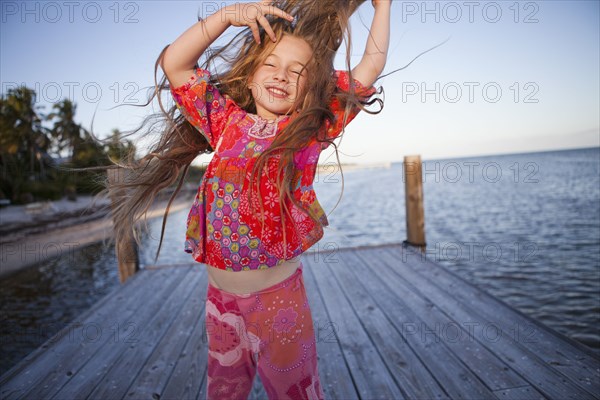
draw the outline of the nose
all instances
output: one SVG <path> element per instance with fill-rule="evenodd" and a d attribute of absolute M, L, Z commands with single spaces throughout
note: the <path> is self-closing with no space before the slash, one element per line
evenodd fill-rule
<path fill-rule="evenodd" d="M 278 68 L 274 73 L 273 78 L 278 81 L 285 82 L 288 80 L 287 75 L 284 69 L 280 68 Z"/>

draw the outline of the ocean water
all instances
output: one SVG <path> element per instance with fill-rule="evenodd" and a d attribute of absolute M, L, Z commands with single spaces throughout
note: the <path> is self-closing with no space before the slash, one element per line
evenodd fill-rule
<path fill-rule="evenodd" d="M 427 257 L 455 272 L 463 278 L 533 318 L 570 337 L 600 352 L 600 148 L 423 161 L 423 185 Z M 113 246 L 95 244 L 73 254 L 53 259 L 1 281 L 0 299 L 2 347 L 0 358 L 0 373 L 4 372 L 103 296 L 119 286 Z M 342 198 L 342 176 L 333 166 L 317 176 L 315 190 L 322 206 L 328 214 L 330 225 L 325 228 L 325 236 L 316 246 L 341 248 L 403 242 L 406 238 L 403 163 L 394 163 L 387 167 L 344 170 Z M 158 264 L 192 262 L 190 255 L 182 251 L 187 210 L 170 215 Z M 150 222 L 151 231 L 140 253 L 142 265 L 153 264 L 159 236 L 161 219 Z"/>
<path fill-rule="evenodd" d="M 531 317 L 572 338 L 600 351 L 600 148 L 427 161 L 423 162 L 423 196 L 425 220 L 426 257 L 446 267 L 465 279 Z M 331 226 L 321 243 L 335 243 L 342 247 L 402 242 L 406 237 L 403 165 L 399 163 L 388 168 L 358 170 L 344 173 L 344 194 L 339 204 L 329 217 Z M 317 194 L 326 211 L 333 209 L 342 190 L 337 174 L 321 180 L 316 188 Z"/>

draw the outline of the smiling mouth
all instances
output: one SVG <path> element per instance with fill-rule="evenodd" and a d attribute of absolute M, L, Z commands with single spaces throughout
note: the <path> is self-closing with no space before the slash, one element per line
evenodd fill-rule
<path fill-rule="evenodd" d="M 273 87 L 268 87 L 266 88 L 270 95 L 271 95 L 276 98 L 286 98 L 288 97 L 288 93 L 285 90 Z"/>

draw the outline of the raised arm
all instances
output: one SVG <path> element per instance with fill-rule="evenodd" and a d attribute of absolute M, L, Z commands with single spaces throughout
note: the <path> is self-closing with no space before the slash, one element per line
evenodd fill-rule
<path fill-rule="evenodd" d="M 260 43 L 258 23 L 262 26 L 274 41 L 275 36 L 264 14 L 270 14 L 293 20 L 292 16 L 273 6 L 269 6 L 269 0 L 253 3 L 236 3 L 220 9 L 205 19 L 197 22 L 176 39 L 167 49 L 163 56 L 161 67 L 172 87 L 177 87 L 187 82 L 194 71 L 194 67 L 200 57 L 211 44 L 230 26 L 249 26 L 252 30 L 256 40 Z"/>
<path fill-rule="evenodd" d="M 168 47 L 163 56 L 161 67 L 170 83 L 171 87 L 178 87 L 188 81 L 199 58 L 205 51 L 230 25 L 229 21 L 224 16 L 224 8 L 206 18 L 197 22 L 182 34 Z"/>
<path fill-rule="evenodd" d="M 353 78 L 359 81 L 366 87 L 371 87 L 382 72 L 385 66 L 388 52 L 390 35 L 390 20 L 392 0 L 372 0 L 373 7 L 375 8 L 375 12 L 365 50 L 364 54 L 360 62 L 356 67 L 352 69 Z"/>

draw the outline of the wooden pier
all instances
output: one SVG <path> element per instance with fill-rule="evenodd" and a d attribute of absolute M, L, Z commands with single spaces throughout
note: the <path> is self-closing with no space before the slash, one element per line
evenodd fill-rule
<path fill-rule="evenodd" d="M 303 255 L 303 273 L 316 330 L 320 373 L 326 397 L 333 399 L 600 399 L 600 358 L 586 347 L 528 317 L 427 259 L 409 245 L 388 245 L 338 250 L 334 252 L 309 252 Z M 0 378 L 0 398 L 7 399 L 205 399 L 207 342 L 204 332 L 204 306 L 207 284 L 206 268 L 198 263 L 142 269 Z M 266 398 L 257 374 L 252 398 Z"/>

